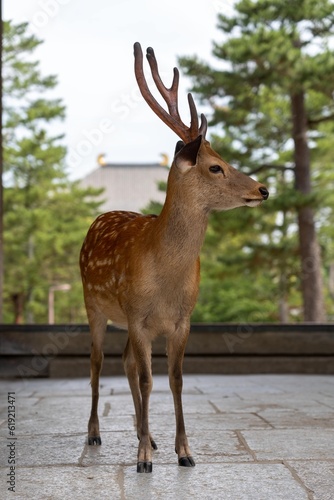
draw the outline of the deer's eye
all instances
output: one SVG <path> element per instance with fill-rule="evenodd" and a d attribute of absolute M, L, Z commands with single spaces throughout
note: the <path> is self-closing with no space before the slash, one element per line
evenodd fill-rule
<path fill-rule="evenodd" d="M 209 167 L 210 172 L 214 173 L 215 174 L 220 173 L 224 174 L 222 167 L 219 165 L 213 165 Z"/>

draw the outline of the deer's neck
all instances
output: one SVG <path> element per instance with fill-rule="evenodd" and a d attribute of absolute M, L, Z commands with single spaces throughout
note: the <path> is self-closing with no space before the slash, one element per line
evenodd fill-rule
<path fill-rule="evenodd" d="M 157 231 L 155 237 L 158 243 L 160 255 L 174 264 L 176 268 L 192 266 L 197 259 L 204 241 L 208 220 L 208 215 L 181 191 L 177 192 L 175 190 L 167 192 L 166 200 L 161 213 L 157 219 Z"/>

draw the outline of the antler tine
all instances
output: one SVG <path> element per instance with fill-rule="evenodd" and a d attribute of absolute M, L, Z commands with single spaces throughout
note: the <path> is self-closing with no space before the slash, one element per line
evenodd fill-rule
<path fill-rule="evenodd" d="M 201 117 L 201 124 L 199 130 L 199 135 L 202 135 L 203 138 L 205 138 L 207 130 L 208 125 L 206 117 L 202 112 Z"/>
<path fill-rule="evenodd" d="M 188 101 L 190 112 L 191 119 L 190 128 L 190 135 L 194 138 L 195 138 L 199 135 L 198 131 L 199 127 L 198 116 L 195 104 L 191 93 L 188 93 Z M 193 137 L 195 133 L 196 135 L 197 136 Z"/>
<path fill-rule="evenodd" d="M 198 135 L 202 135 L 203 138 L 205 138 L 207 130 L 207 120 L 204 114 L 202 112 L 201 117 L 201 124 L 199 128 L 199 123 L 197 111 L 196 106 L 195 104 L 191 93 L 188 94 L 188 99 L 191 117 L 191 119 L 190 134 L 196 138 Z"/>
<path fill-rule="evenodd" d="M 171 116 L 175 118 L 182 123 L 181 120 L 178 109 L 178 96 L 179 76 L 179 72 L 177 68 L 173 68 L 173 79 L 171 87 L 169 89 L 165 86 L 160 77 L 158 69 L 158 65 L 153 48 L 148 46 L 146 56 L 150 66 L 153 79 L 159 92 L 164 99 L 168 107 L 169 112 Z"/>
<path fill-rule="evenodd" d="M 170 115 L 167 112 L 157 101 L 151 93 L 147 84 L 143 69 L 143 55 L 142 50 L 140 45 L 137 41 L 134 45 L 135 67 L 135 73 L 138 85 L 140 90 L 143 97 L 147 103 L 158 117 L 181 138 L 184 142 L 189 142 L 189 138 L 186 132 L 174 118 Z"/>
<path fill-rule="evenodd" d="M 179 73 L 177 68 L 174 68 L 174 74 L 171 87 L 167 88 L 162 81 L 158 70 L 158 66 L 153 49 L 149 47 L 146 54 L 151 70 L 152 76 L 158 90 L 168 106 L 169 113 L 161 106 L 149 90 L 143 69 L 143 53 L 140 45 L 137 41 L 134 45 L 135 67 L 135 73 L 138 85 L 142 95 L 145 100 L 157 116 L 185 142 L 187 143 L 195 139 L 201 134 L 205 137 L 206 127 L 206 120 L 203 114 L 200 128 L 198 128 L 198 119 L 196 107 L 190 93 L 188 97 L 191 117 L 191 126 L 187 127 L 181 120 L 178 109 L 178 96 L 177 96 L 179 80 Z"/>

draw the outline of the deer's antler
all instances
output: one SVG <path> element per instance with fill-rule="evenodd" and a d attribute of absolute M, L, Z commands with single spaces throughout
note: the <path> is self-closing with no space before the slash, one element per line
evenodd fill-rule
<path fill-rule="evenodd" d="M 150 65 L 152 76 L 158 90 L 168 106 L 168 112 L 161 106 L 149 90 L 143 69 L 143 53 L 140 45 L 137 41 L 134 45 L 135 67 L 135 73 L 138 85 L 142 95 L 145 100 L 157 116 L 182 139 L 185 143 L 189 143 L 200 135 L 204 138 L 207 130 L 207 121 L 205 115 L 201 113 L 201 123 L 200 128 L 196 107 L 191 93 L 188 94 L 188 101 L 190 110 L 191 122 L 188 128 L 181 120 L 178 109 L 178 96 L 179 72 L 177 68 L 174 68 L 174 74 L 171 87 L 167 88 L 162 81 L 159 74 L 157 61 L 155 57 L 154 51 L 151 47 L 147 48 L 146 56 Z"/>

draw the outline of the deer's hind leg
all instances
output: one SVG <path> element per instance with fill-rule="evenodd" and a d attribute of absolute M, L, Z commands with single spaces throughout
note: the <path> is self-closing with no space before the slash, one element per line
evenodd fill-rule
<path fill-rule="evenodd" d="M 134 405 L 135 410 L 137 434 L 139 441 L 141 436 L 142 403 L 142 400 L 139 382 L 139 377 L 136 360 L 134 354 L 130 339 L 128 339 L 123 355 L 124 368 L 128 381 L 130 387 Z M 150 440 L 152 448 L 156 450 L 157 446 L 150 433 Z"/>
<path fill-rule="evenodd" d="M 102 347 L 106 329 L 107 319 L 101 312 L 91 309 L 87 307 L 87 314 L 90 327 L 91 337 L 92 341 L 91 346 L 91 354 L 90 358 L 91 362 L 91 379 L 92 399 L 91 412 L 88 427 L 88 445 L 102 445 L 99 428 L 98 410 L 99 392 L 99 379 L 103 361 L 103 351 Z"/>

